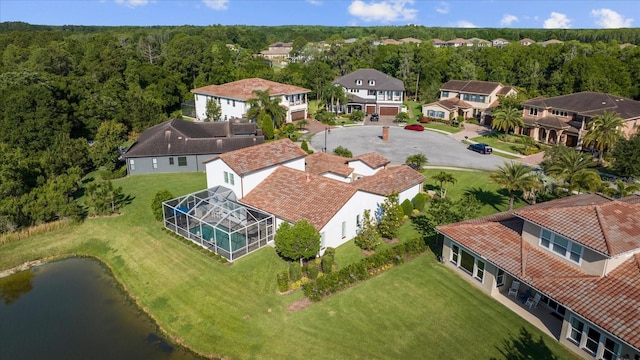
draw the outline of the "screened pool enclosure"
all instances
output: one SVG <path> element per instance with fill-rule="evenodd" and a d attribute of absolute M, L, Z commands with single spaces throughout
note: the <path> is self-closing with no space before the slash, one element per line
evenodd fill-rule
<path fill-rule="evenodd" d="M 233 191 L 221 186 L 200 191 L 167 201 L 163 203 L 164 227 L 218 254 L 231 261 L 235 260 L 266 245 L 273 240 L 274 230 L 274 216 L 254 208 L 238 203 Z"/>

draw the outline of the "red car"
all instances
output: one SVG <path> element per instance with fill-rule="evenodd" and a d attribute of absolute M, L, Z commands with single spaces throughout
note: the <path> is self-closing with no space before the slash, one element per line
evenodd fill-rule
<path fill-rule="evenodd" d="M 418 124 L 412 124 L 404 127 L 404 129 L 408 130 L 419 131 L 424 131 L 424 127 L 422 125 Z"/>

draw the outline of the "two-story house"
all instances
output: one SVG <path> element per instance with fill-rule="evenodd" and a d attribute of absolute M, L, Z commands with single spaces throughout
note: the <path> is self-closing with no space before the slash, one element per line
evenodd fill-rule
<path fill-rule="evenodd" d="M 625 125 L 623 131 L 628 138 L 640 123 L 640 102 L 630 99 L 605 93 L 589 92 L 581 92 L 548 98 L 540 97 L 528 100 L 522 103 L 523 107 L 523 115 L 524 127 L 515 130 L 522 135 L 527 135 L 542 143 L 553 144 L 563 144 L 569 147 L 580 148 L 587 129 L 588 122 L 594 117 L 609 112 L 614 112 L 624 120 Z"/>
<path fill-rule="evenodd" d="M 499 105 L 499 100 L 498 95 L 509 96 L 517 93 L 516 89 L 510 86 L 505 86 L 496 82 L 492 82 L 471 80 L 467 81 L 459 80 L 450 80 L 441 87 L 440 92 L 440 99 L 436 102 L 423 105 L 422 110 L 423 116 L 448 120 L 452 120 L 460 116 L 464 118 L 475 118 L 479 120 L 481 124 L 490 125 L 490 118 L 486 116 L 491 114 L 491 109 Z"/>
<path fill-rule="evenodd" d="M 258 78 L 250 78 L 219 85 L 211 85 L 194 89 L 190 91 L 195 94 L 195 108 L 197 121 L 203 121 L 207 118 L 206 111 L 208 101 L 213 100 L 222 108 L 221 116 L 223 121 L 227 121 L 233 118 L 240 118 L 245 117 L 249 107 L 248 100 L 256 97 L 254 90 L 264 91 L 268 90 L 271 97 L 280 99 L 280 105 L 287 110 L 285 119 L 286 123 L 306 118 L 308 113 L 308 107 L 307 94 L 311 90 L 292 85 L 284 84 Z"/>
<path fill-rule="evenodd" d="M 323 153 L 308 155 L 287 138 L 220 155 L 206 162 L 207 189 L 164 202 L 164 221 L 165 227 L 202 246 L 208 248 L 230 260 L 234 260 L 271 243 L 276 229 L 283 222 L 293 223 L 305 219 L 320 233 L 322 248 L 338 246 L 356 236 L 360 228 L 364 210 L 370 210 L 373 214 L 391 193 L 397 193 L 400 200 L 411 199 L 420 192 L 425 176 L 406 165 L 387 167 L 389 160 L 378 154 L 369 153 L 350 159 Z"/>
<path fill-rule="evenodd" d="M 442 257 L 446 264 L 488 294 L 545 331 L 585 359 L 639 359 L 640 353 L 640 196 L 636 195 L 616 200 L 597 194 L 583 194 L 555 200 L 485 217 L 437 227 L 437 231 L 444 237 Z"/>
<path fill-rule="evenodd" d="M 401 111 L 404 98 L 404 85 L 402 81 L 374 69 L 360 69 L 334 80 L 333 84 L 337 86 L 342 86 L 347 96 L 348 102 L 342 110 L 347 113 L 357 109 L 362 111 L 366 114 L 378 113 L 381 115 L 396 115 Z"/>
<path fill-rule="evenodd" d="M 268 46 L 268 50 L 262 51 L 261 50 L 260 55 L 266 59 L 271 60 L 284 60 L 289 59 L 293 46 L 293 43 L 276 42 Z"/>

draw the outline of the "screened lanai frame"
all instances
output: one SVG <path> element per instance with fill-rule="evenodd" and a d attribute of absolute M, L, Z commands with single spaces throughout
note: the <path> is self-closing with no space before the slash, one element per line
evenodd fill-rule
<path fill-rule="evenodd" d="M 258 209 L 239 203 L 233 191 L 222 186 L 218 186 L 196 192 L 163 202 L 164 227 L 222 256 L 228 260 L 233 261 L 266 245 L 273 240 L 274 232 L 275 217 Z"/>

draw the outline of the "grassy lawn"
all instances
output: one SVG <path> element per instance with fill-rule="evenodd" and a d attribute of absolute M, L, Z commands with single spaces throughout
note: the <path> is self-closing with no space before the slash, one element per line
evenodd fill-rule
<path fill-rule="evenodd" d="M 403 105 L 407 106 L 410 115 L 412 114 L 409 121 L 408 120 L 408 124 L 410 124 L 418 122 L 418 120 L 422 115 L 422 105 L 420 102 L 412 101 L 404 101 Z"/>
<path fill-rule="evenodd" d="M 428 169 L 423 171 L 427 179 L 425 182 L 427 189 L 432 190 L 439 191 L 439 184 L 431 178 L 433 175 L 443 171 L 451 174 L 456 178 L 457 182 L 452 185 L 448 185 L 447 197 L 455 200 L 466 194 L 472 194 L 483 203 L 478 216 L 490 215 L 494 213 L 508 210 L 509 202 L 509 197 L 508 193 L 489 180 L 489 176 L 490 172 L 466 171 L 432 169 Z M 522 207 L 527 204 L 517 196 L 514 201 L 514 208 Z"/>
<path fill-rule="evenodd" d="M 496 133 L 486 135 L 477 137 L 470 139 L 478 142 L 487 144 L 494 148 L 518 154 L 525 149 L 525 146 L 521 144 L 505 142 L 498 139 L 498 134 Z"/>
<path fill-rule="evenodd" d="M 461 131 L 464 129 L 461 127 L 455 127 L 444 124 L 442 123 L 433 122 L 426 124 L 422 124 L 424 127 L 428 129 L 432 129 L 444 131 L 450 133 L 456 133 Z"/>
<path fill-rule="evenodd" d="M 428 253 L 411 262 L 394 268 L 371 280 L 296 312 L 287 311 L 287 306 L 303 297 L 301 291 L 284 296 L 277 294 L 276 274 L 286 269 L 287 264 L 279 259 L 272 247 L 266 247 L 228 266 L 206 257 L 161 231 L 161 225 L 153 220 L 150 210 L 151 197 L 160 189 L 170 190 L 177 196 L 205 188 L 206 181 L 203 173 L 134 176 L 114 182 L 134 199 L 119 216 L 89 219 L 79 225 L 0 246 L 0 269 L 5 269 L 29 260 L 54 256 L 85 255 L 98 257 L 110 267 L 116 277 L 139 304 L 150 313 L 164 331 L 181 343 L 203 354 L 232 358 L 346 358 L 355 359 L 396 358 L 409 359 L 442 358 L 484 359 L 489 358 L 539 358 L 548 350 L 559 359 L 574 359 L 573 354 L 439 263 Z M 483 196 L 498 209 L 504 208 L 509 200 L 492 192 L 494 188 L 483 180 L 487 174 L 452 172 L 459 180 L 449 191 L 452 197 L 469 190 Z M 336 259 L 339 264 L 357 260 L 363 254 L 350 242 L 337 250 Z M 405 225 L 401 230 L 402 237 L 415 236 L 415 232 Z M 523 355 L 512 353 L 513 349 L 522 349 Z M 515 342 L 522 342 L 521 347 L 509 347 Z"/>

